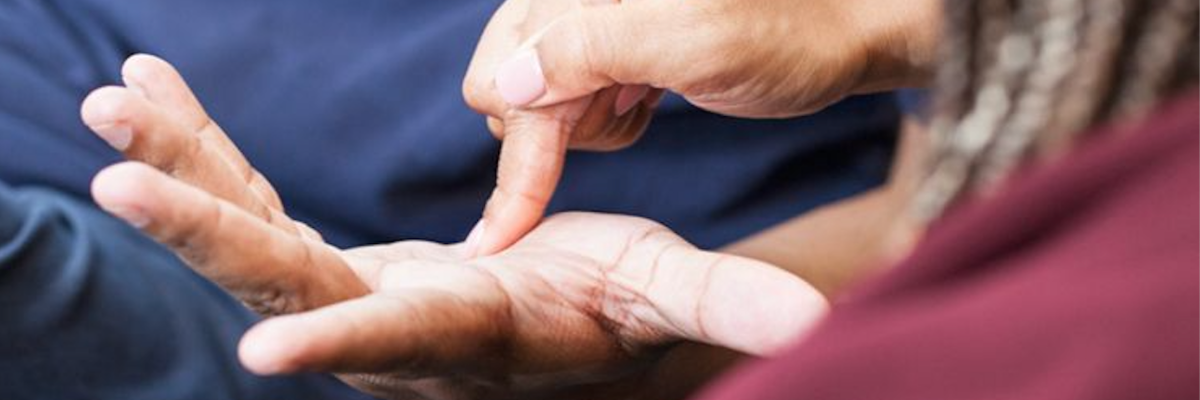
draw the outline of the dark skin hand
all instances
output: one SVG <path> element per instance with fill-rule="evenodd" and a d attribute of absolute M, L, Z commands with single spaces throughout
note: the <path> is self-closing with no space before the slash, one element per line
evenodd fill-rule
<path fill-rule="evenodd" d="M 684 342 L 706 343 L 752 354 L 769 354 L 802 335 L 825 313 L 826 302 L 814 288 L 787 272 L 754 260 L 698 250 L 661 225 L 639 218 L 581 213 L 552 216 L 508 249 L 487 257 L 470 257 L 462 246 L 413 241 L 345 250 L 326 245 L 314 231 L 286 216 L 278 196 L 266 180 L 250 166 L 216 124 L 211 121 L 176 71 L 163 61 L 149 56 L 134 56 L 123 69 L 126 86 L 97 89 L 82 105 L 83 121 L 131 160 L 102 171 L 92 183 L 96 203 L 169 247 L 197 271 L 269 318 L 246 333 L 239 350 L 243 365 L 260 375 L 329 370 L 367 393 L 394 399 L 576 398 L 583 393 L 624 397 L 678 356 L 671 347 Z"/>

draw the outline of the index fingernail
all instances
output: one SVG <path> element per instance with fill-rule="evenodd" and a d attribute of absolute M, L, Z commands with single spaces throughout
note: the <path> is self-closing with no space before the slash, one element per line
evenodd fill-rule
<path fill-rule="evenodd" d="M 530 49 L 521 52 L 501 65 L 498 70 L 495 79 L 495 83 L 500 96 L 508 103 L 513 106 L 523 106 L 533 102 L 545 94 L 546 90 L 545 78 L 537 55 L 534 50 Z"/>

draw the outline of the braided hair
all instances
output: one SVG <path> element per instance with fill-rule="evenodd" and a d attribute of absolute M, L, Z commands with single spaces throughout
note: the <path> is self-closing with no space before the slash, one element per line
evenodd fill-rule
<path fill-rule="evenodd" d="M 945 9 L 945 26 L 930 126 L 932 147 L 926 175 L 913 201 L 912 217 L 924 224 L 934 219 L 958 199 L 987 190 L 1025 161 L 1056 152 L 1086 138 L 1084 129 L 1103 122 L 1136 120 L 1159 101 L 1198 82 L 1198 8 L 1196 0 L 948 0 Z"/>

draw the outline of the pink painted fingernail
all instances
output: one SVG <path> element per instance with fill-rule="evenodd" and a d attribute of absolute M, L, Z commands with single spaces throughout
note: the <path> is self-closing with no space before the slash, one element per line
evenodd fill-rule
<path fill-rule="evenodd" d="M 116 124 L 93 128 L 96 134 L 108 143 L 112 147 L 119 151 L 124 151 L 130 146 L 132 139 L 132 130 L 127 126 Z"/>
<path fill-rule="evenodd" d="M 508 103 L 513 106 L 523 106 L 533 102 L 545 94 L 546 90 L 545 78 L 536 52 L 531 49 L 521 52 L 501 65 L 495 77 L 495 83 L 500 96 Z"/>
<path fill-rule="evenodd" d="M 465 241 L 466 253 L 468 257 L 474 257 L 477 255 L 480 243 L 484 235 L 486 228 L 486 220 L 481 218 L 473 228 Z"/>
<path fill-rule="evenodd" d="M 644 99 L 649 91 L 649 87 L 644 85 L 623 86 L 619 92 L 615 102 L 614 110 L 617 117 L 621 117 L 631 110 L 640 102 Z"/>

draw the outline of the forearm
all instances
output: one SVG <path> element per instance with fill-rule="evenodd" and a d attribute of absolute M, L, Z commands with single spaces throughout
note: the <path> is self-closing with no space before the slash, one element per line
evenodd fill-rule
<path fill-rule="evenodd" d="M 839 202 L 827 205 L 735 243 L 721 250 L 726 253 L 763 261 L 784 269 L 800 277 L 829 297 L 836 297 L 843 289 L 874 271 L 888 265 L 894 223 L 908 205 L 907 200 L 917 184 L 925 137 L 917 123 L 907 119 L 901 127 L 901 138 L 888 182 L 882 187 Z"/>
<path fill-rule="evenodd" d="M 851 282 L 879 267 L 885 232 L 898 208 L 895 191 L 890 188 L 880 188 L 841 202 L 826 206 L 788 221 L 761 233 L 724 248 L 723 252 L 766 262 L 784 269 L 802 278 L 828 297 L 833 297 Z"/>
<path fill-rule="evenodd" d="M 912 120 L 904 120 L 901 131 L 901 139 L 889 181 L 882 187 L 846 200 L 831 204 L 800 216 L 726 247 L 723 252 L 759 260 L 778 266 L 801 277 L 829 297 L 835 296 L 848 285 L 888 264 L 894 221 L 903 211 L 919 177 L 924 137 L 919 124 Z M 866 40 L 866 64 L 854 92 L 862 93 L 928 85 L 941 33 L 942 5 L 938 0 L 906 0 L 862 1 L 854 0 L 843 4 L 848 18 Z"/>
<path fill-rule="evenodd" d="M 873 93 L 901 88 L 924 87 L 928 85 L 932 77 L 942 29 L 942 2 L 938 0 L 851 0 L 843 3 L 849 18 L 863 37 L 866 44 L 865 67 L 854 93 Z"/>

